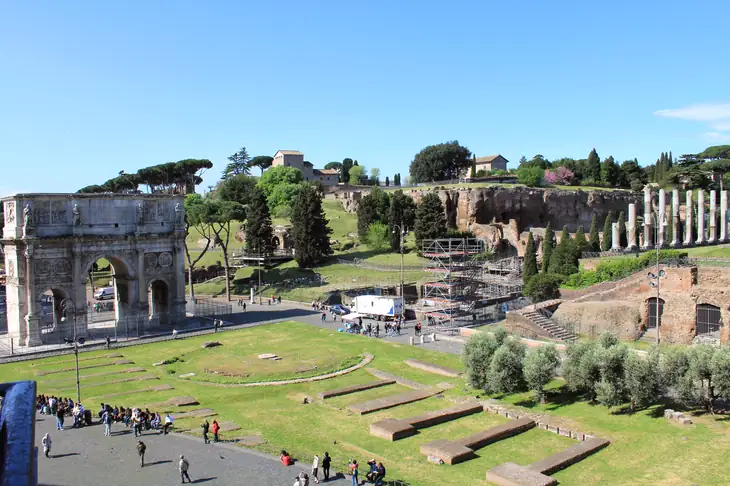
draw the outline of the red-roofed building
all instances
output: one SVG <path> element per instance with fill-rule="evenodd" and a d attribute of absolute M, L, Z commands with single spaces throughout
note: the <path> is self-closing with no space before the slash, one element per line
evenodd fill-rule
<path fill-rule="evenodd" d="M 293 167 L 301 171 L 304 177 L 305 181 L 318 181 L 327 186 L 337 185 L 339 181 L 339 171 L 332 169 L 314 169 L 312 163 L 304 160 L 304 156 L 301 152 L 293 150 L 279 150 L 274 156 L 272 167 L 281 166 Z"/>

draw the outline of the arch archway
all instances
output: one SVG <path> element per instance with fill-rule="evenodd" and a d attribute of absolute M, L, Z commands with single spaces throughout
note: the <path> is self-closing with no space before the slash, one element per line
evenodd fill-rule
<path fill-rule="evenodd" d="M 719 338 L 719 334 L 722 323 L 721 312 L 720 308 L 711 304 L 704 303 L 696 305 L 696 319 L 695 323 L 696 327 L 696 335 L 713 336 Z"/>
<path fill-rule="evenodd" d="M 656 328 L 658 319 L 657 318 L 658 315 L 660 319 L 663 315 L 664 305 L 665 301 L 660 298 L 653 297 L 648 299 L 647 300 L 647 329 Z"/>
<path fill-rule="evenodd" d="M 170 288 L 166 281 L 162 279 L 156 279 L 151 281 L 148 288 L 149 316 L 150 320 L 155 320 L 164 325 L 169 323 L 170 299 Z"/>
<path fill-rule="evenodd" d="M 281 242 L 278 236 L 274 236 L 272 239 L 272 243 L 275 250 L 277 250 L 281 248 Z"/>
<path fill-rule="evenodd" d="M 61 288 L 49 288 L 39 294 L 39 314 L 42 339 L 47 343 L 55 340 L 49 335 L 56 334 L 73 333 L 73 310 L 74 304 L 68 292 Z"/>

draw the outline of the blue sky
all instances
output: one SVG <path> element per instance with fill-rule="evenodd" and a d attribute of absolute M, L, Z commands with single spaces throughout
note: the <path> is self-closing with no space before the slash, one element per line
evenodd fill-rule
<path fill-rule="evenodd" d="M 730 143 L 730 71 L 726 22 L 730 14 L 730 2 L 605 2 L 316 1 L 306 2 L 142 1 L 114 2 L 3 2 L 0 15 L 0 195 L 19 191 L 68 192 L 149 165 L 186 158 L 210 158 L 216 166 L 205 177 L 205 185 L 215 183 L 229 155 L 245 144 L 251 155 L 272 154 L 278 149 L 299 149 L 316 167 L 351 156 L 369 168 L 379 167 L 383 176 L 399 172 L 406 176 L 411 158 L 426 145 L 456 139 L 480 156 L 499 152 L 515 164 L 521 155 L 585 157 L 594 146 L 602 158 L 612 155 L 618 160 L 637 157 L 642 164 L 653 162 L 661 151 L 696 152 L 712 144 Z"/>

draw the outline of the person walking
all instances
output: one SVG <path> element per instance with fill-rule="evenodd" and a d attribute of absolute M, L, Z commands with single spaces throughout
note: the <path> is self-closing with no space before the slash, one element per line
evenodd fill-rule
<path fill-rule="evenodd" d="M 146 447 L 145 443 L 138 439 L 136 447 L 137 448 L 137 452 L 140 458 L 140 467 L 144 467 L 144 456 L 146 451 Z"/>
<path fill-rule="evenodd" d="M 311 474 L 315 484 L 319 483 L 318 475 L 319 461 L 319 456 L 315 454 L 314 459 L 312 465 Z"/>
<path fill-rule="evenodd" d="M 213 436 L 213 440 L 215 443 L 219 442 L 219 436 L 218 436 L 220 429 L 220 427 L 217 421 L 218 420 L 213 420 L 212 428 Z"/>
<path fill-rule="evenodd" d="M 203 432 L 204 443 L 207 444 L 210 442 L 208 437 L 209 427 L 210 427 L 209 423 L 206 418 L 206 420 L 201 425 Z"/>
<path fill-rule="evenodd" d="M 111 437 L 111 415 L 108 409 L 105 409 L 102 415 L 102 422 L 104 423 L 105 429 L 104 435 L 107 437 Z"/>
<path fill-rule="evenodd" d="M 324 459 L 323 457 L 322 464 L 322 468 L 324 477 L 324 481 L 328 481 L 329 479 L 330 473 L 331 457 L 330 457 L 328 452 L 325 452 Z"/>
<path fill-rule="evenodd" d="M 43 436 L 42 441 L 42 442 L 44 453 L 44 455 L 48 458 L 50 458 L 50 454 L 52 443 L 51 437 L 49 433 L 47 433 Z"/>
<path fill-rule="evenodd" d="M 111 340 L 109 335 L 107 335 L 106 338 L 106 348 L 109 349 L 110 349 Z"/>
<path fill-rule="evenodd" d="M 243 310 L 245 313 L 246 309 L 246 303 L 244 302 L 242 304 Z"/>
<path fill-rule="evenodd" d="M 57 425 L 57 430 L 63 430 L 63 429 L 65 410 L 63 407 L 59 407 L 56 413 Z"/>
<path fill-rule="evenodd" d="M 190 484 L 192 482 L 188 473 L 189 468 L 189 464 L 188 460 L 183 456 L 185 455 L 180 455 L 180 460 L 178 465 L 181 478 L 181 483 L 184 483 L 186 478 Z"/>

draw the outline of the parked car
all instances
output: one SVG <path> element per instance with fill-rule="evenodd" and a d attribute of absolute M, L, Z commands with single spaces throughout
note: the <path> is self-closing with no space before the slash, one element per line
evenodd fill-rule
<path fill-rule="evenodd" d="M 350 309 L 340 304 L 336 304 L 331 306 L 331 311 L 338 315 L 345 315 L 351 313 Z"/>

